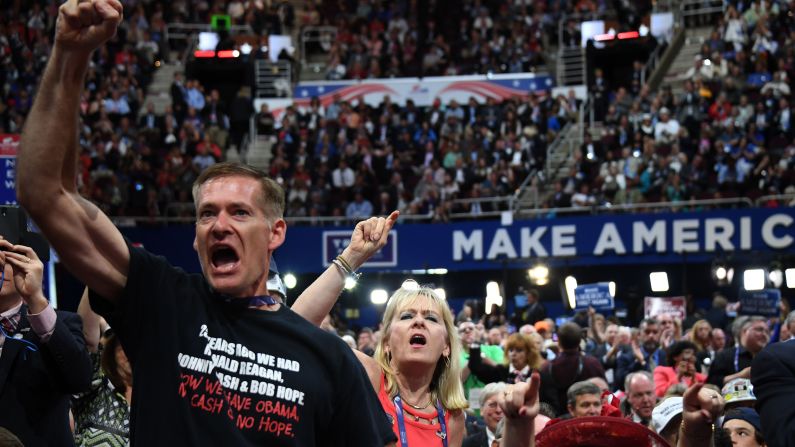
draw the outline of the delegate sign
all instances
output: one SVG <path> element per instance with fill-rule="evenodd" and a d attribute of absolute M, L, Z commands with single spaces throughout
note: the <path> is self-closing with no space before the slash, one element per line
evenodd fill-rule
<path fill-rule="evenodd" d="M 742 291 L 740 295 L 740 304 L 739 313 L 743 315 L 757 315 L 773 317 L 778 316 L 780 311 L 779 307 L 781 299 L 781 292 L 777 289 L 767 289 L 758 291 Z"/>
<path fill-rule="evenodd" d="M 598 310 L 604 310 L 615 309 L 614 298 L 610 293 L 608 283 L 603 283 L 587 284 L 576 287 L 575 292 L 576 310 L 586 309 L 592 307 Z"/>

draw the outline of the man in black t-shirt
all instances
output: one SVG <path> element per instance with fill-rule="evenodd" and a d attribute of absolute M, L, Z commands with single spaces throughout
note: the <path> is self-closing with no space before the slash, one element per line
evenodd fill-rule
<path fill-rule="evenodd" d="M 342 340 L 315 327 L 270 296 L 267 285 L 270 256 L 285 240 L 284 194 L 280 186 L 252 167 L 229 163 L 216 164 L 202 173 L 193 189 L 197 213 L 195 246 L 204 275 L 188 274 L 140 248 L 131 247 L 104 213 L 78 194 L 76 187 L 78 105 L 91 52 L 114 35 L 123 9 L 118 0 L 68 1 L 60 7 L 53 50 L 22 138 L 18 162 L 18 197 L 60 256 L 67 268 L 93 291 L 92 306 L 113 324 L 134 371 L 131 413 L 131 445 L 155 445 L 382 446 L 395 438 L 362 368 Z M 356 240 L 358 252 L 368 257 L 383 246 L 394 219 L 373 218 L 371 238 Z"/>

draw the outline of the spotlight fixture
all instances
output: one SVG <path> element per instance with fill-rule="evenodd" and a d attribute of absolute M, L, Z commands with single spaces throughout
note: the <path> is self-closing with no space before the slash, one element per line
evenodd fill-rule
<path fill-rule="evenodd" d="M 285 285 L 288 289 L 292 289 L 296 287 L 297 283 L 297 279 L 294 274 L 288 273 L 286 274 L 285 274 L 283 279 Z"/>
<path fill-rule="evenodd" d="M 649 274 L 651 289 L 654 292 L 667 292 L 669 289 L 669 284 L 667 272 L 653 272 Z"/>
<path fill-rule="evenodd" d="M 746 269 L 743 273 L 743 281 L 745 290 L 750 291 L 763 290 L 765 287 L 765 270 L 760 268 L 754 269 Z"/>
<path fill-rule="evenodd" d="M 370 294 L 371 302 L 378 305 L 386 303 L 388 299 L 388 295 L 385 289 L 373 289 Z"/>
<path fill-rule="evenodd" d="M 531 281 L 535 285 L 542 286 L 547 284 L 549 281 L 549 269 L 546 265 L 542 264 L 538 264 L 528 270 L 528 275 Z"/>
<path fill-rule="evenodd" d="M 567 296 L 568 303 L 570 309 L 575 309 L 576 307 L 575 290 L 578 285 L 577 279 L 573 276 L 567 276 L 564 280 L 564 284 Z"/>

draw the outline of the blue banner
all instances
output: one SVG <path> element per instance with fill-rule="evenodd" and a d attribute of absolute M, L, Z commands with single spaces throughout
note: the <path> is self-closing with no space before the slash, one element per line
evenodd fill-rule
<path fill-rule="evenodd" d="M 601 311 L 614 309 L 615 305 L 613 296 L 610 292 L 610 288 L 607 282 L 591 284 L 581 285 L 575 288 L 575 292 L 576 310 L 583 310 L 592 307 L 597 310 Z"/>
<path fill-rule="evenodd" d="M 475 221 L 446 224 L 396 224 L 389 245 L 376 261 L 381 265 L 368 265 L 365 270 L 398 272 L 416 269 L 445 268 L 449 270 L 477 270 L 511 268 L 527 268 L 531 262 L 542 261 L 551 267 L 563 266 L 704 262 L 724 253 L 730 253 L 735 257 L 754 252 L 792 253 L 795 248 L 795 207 L 650 214 L 633 214 L 516 220 L 510 225 L 503 225 L 498 221 Z M 285 243 L 274 252 L 281 271 L 299 274 L 323 271 L 333 254 L 345 246 L 353 227 L 289 227 Z M 199 271 L 197 257 L 192 248 L 194 229 L 192 225 L 151 229 L 129 228 L 122 230 L 131 240 L 142 243 L 151 251 L 164 255 L 175 264 L 191 271 Z"/>
<path fill-rule="evenodd" d="M 324 267 L 329 266 L 336 257 L 341 254 L 350 242 L 351 234 L 351 230 L 328 230 L 323 232 L 323 251 Z M 397 255 L 397 232 L 393 230 L 389 234 L 388 240 L 384 247 L 362 266 L 367 268 L 382 267 L 396 267 L 398 262 Z"/>
<path fill-rule="evenodd" d="M 758 291 L 742 291 L 740 294 L 740 306 L 739 313 L 742 315 L 757 315 L 775 317 L 779 315 L 780 311 L 779 307 L 781 299 L 781 292 L 777 289 L 767 289 Z"/>
<path fill-rule="evenodd" d="M 0 205 L 13 205 L 17 204 L 15 185 L 16 177 L 16 154 L 20 136 L 17 134 L 0 134 Z"/>

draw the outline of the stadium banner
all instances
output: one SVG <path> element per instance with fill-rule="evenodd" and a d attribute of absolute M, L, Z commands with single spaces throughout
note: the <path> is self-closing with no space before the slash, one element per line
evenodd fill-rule
<path fill-rule="evenodd" d="M 20 134 L 0 134 L 0 205 L 17 205 L 15 186 L 16 172 L 16 156 L 20 138 Z"/>
<path fill-rule="evenodd" d="M 438 98 L 445 107 L 453 99 L 463 106 L 473 97 L 478 103 L 483 103 L 490 98 L 499 101 L 514 97 L 525 97 L 530 94 L 545 95 L 555 86 L 553 78 L 546 74 L 504 74 L 411 78 L 369 79 L 365 80 L 301 82 L 294 87 L 293 98 L 259 98 L 254 100 L 254 109 L 259 111 L 262 103 L 267 103 L 279 126 L 281 125 L 281 117 L 288 106 L 293 105 L 300 109 L 308 108 L 312 98 L 316 96 L 322 106 L 327 107 L 337 99 L 350 102 L 362 100 L 370 106 L 378 107 L 387 95 L 393 103 L 403 106 L 410 99 L 419 107 L 431 106 Z"/>
<path fill-rule="evenodd" d="M 586 284 L 577 286 L 574 291 L 576 306 L 575 310 L 584 310 L 592 307 L 598 311 L 611 310 L 615 308 L 614 297 L 610 292 L 609 282 L 600 282 L 602 283 Z"/>
<path fill-rule="evenodd" d="M 739 297 L 739 314 L 744 315 L 759 315 L 773 317 L 779 316 L 780 311 L 779 307 L 781 300 L 781 291 L 777 289 L 765 289 L 757 291 L 741 291 Z"/>
<path fill-rule="evenodd" d="M 656 318 L 664 314 L 668 314 L 682 321 L 686 318 L 686 303 L 685 298 L 681 296 L 677 297 L 647 297 L 644 298 L 644 318 Z"/>
<path fill-rule="evenodd" d="M 553 217 L 530 220 L 514 220 L 511 225 L 502 225 L 499 220 L 468 221 L 445 224 L 411 224 L 398 222 L 393 229 L 396 235 L 383 261 L 391 266 L 370 267 L 363 270 L 396 272 L 418 269 L 445 268 L 452 270 L 481 270 L 511 268 L 526 268 L 534 262 L 542 261 L 550 267 L 592 265 L 687 263 L 702 263 L 728 253 L 738 256 L 755 252 L 792 253 L 795 248 L 795 207 L 782 207 L 669 213 L 625 214 L 571 217 Z M 347 243 L 345 233 L 351 234 L 354 224 L 344 226 L 288 226 L 286 241 L 275 253 L 280 269 L 298 274 L 323 271 L 335 249 Z M 195 233 L 193 225 L 173 226 L 152 228 L 122 228 L 122 232 L 132 241 L 144 243 L 147 248 L 168 258 L 173 263 L 190 271 L 201 271 L 192 246 Z M 323 236 L 328 231 L 342 232 Z"/>

